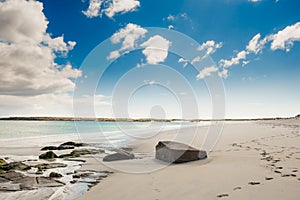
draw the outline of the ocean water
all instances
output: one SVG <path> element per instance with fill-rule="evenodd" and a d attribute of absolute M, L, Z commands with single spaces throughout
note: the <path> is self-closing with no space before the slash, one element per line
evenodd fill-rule
<path fill-rule="evenodd" d="M 115 138 L 119 137 L 124 136 L 124 133 L 128 133 L 130 132 L 135 133 L 134 137 L 138 137 L 139 132 L 141 135 L 150 132 L 169 129 L 174 129 L 183 126 L 188 126 L 195 125 L 195 123 L 187 122 L 105 122 L 83 121 L 21 121 L 0 121 L 0 139 L 19 138 L 34 137 L 52 135 L 60 135 L 77 133 L 82 135 L 84 137 L 85 134 L 92 133 L 101 133 L 107 136 L 111 136 Z"/>

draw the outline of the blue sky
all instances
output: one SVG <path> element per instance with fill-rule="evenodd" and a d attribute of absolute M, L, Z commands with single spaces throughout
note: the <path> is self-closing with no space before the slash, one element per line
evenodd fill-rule
<path fill-rule="evenodd" d="M 292 116 L 300 113 L 300 65 L 300 2 L 289 0 L 218 0 L 214 1 L 204 0 L 151 1 L 147 0 L 75 0 L 47 0 L 41 1 L 5 0 L 0 2 L 0 33 L 1 55 L 4 61 L 0 66 L 3 75 L 0 90 L 0 100 L 1 116 L 72 116 L 74 112 L 78 116 L 123 117 L 209 118 L 213 117 L 238 118 L 246 118 Z M 43 52 L 38 58 L 36 52 Z M 105 69 L 100 78 L 99 72 Z M 154 27 L 165 29 L 157 31 Z M 214 105 L 218 101 L 221 105 Z M 196 44 L 191 44 L 192 39 Z"/>

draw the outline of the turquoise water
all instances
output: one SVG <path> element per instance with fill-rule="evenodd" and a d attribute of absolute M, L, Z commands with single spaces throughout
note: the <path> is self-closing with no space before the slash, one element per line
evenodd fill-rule
<path fill-rule="evenodd" d="M 155 127 L 163 127 L 168 128 L 177 127 L 181 125 L 188 125 L 193 124 L 188 122 L 167 122 L 163 123 L 137 122 L 103 122 L 81 121 L 77 122 L 69 121 L 0 121 L 0 139 L 29 137 L 40 136 L 55 135 L 75 133 L 79 132 L 80 134 L 84 133 L 88 133 L 105 132 L 105 133 L 122 131 L 145 129 L 149 129 Z"/>

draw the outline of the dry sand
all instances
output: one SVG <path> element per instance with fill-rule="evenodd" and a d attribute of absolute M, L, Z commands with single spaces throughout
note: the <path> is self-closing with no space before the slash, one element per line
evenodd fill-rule
<path fill-rule="evenodd" d="M 183 199 L 187 200 L 212 199 L 281 199 L 300 199 L 300 154 L 300 120 L 285 120 L 235 123 L 225 124 L 221 137 L 207 160 L 167 166 L 163 163 L 154 160 L 154 148 L 159 140 L 174 139 L 185 142 L 184 137 L 179 136 L 177 131 L 166 131 L 144 140 L 137 140 L 132 143 L 133 151 L 140 159 L 121 161 L 109 163 L 109 168 L 116 172 L 108 178 L 103 180 L 96 186 L 79 198 L 83 200 L 94 200 L 98 199 L 113 200 L 127 200 L 137 199 L 146 200 Z M 181 130 L 188 138 L 195 134 L 192 146 L 200 148 L 204 139 L 208 127 L 201 127 L 195 132 L 195 128 L 188 128 Z M 88 159 L 87 164 L 83 168 L 93 168 L 97 170 L 108 168 L 95 159 Z"/>

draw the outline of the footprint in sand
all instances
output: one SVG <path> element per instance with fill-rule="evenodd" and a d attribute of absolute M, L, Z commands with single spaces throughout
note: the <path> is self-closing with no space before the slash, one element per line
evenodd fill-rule
<path fill-rule="evenodd" d="M 252 182 L 247 183 L 250 185 L 259 185 L 261 183 L 259 182 L 252 181 Z"/>
<path fill-rule="evenodd" d="M 281 172 L 277 170 L 275 170 L 274 173 L 282 174 L 281 173 Z"/>
<path fill-rule="evenodd" d="M 219 198 L 228 197 L 230 195 L 228 194 L 220 194 L 216 196 Z"/>
<path fill-rule="evenodd" d="M 235 190 L 233 191 L 240 190 L 243 188 L 239 186 L 232 189 Z"/>

